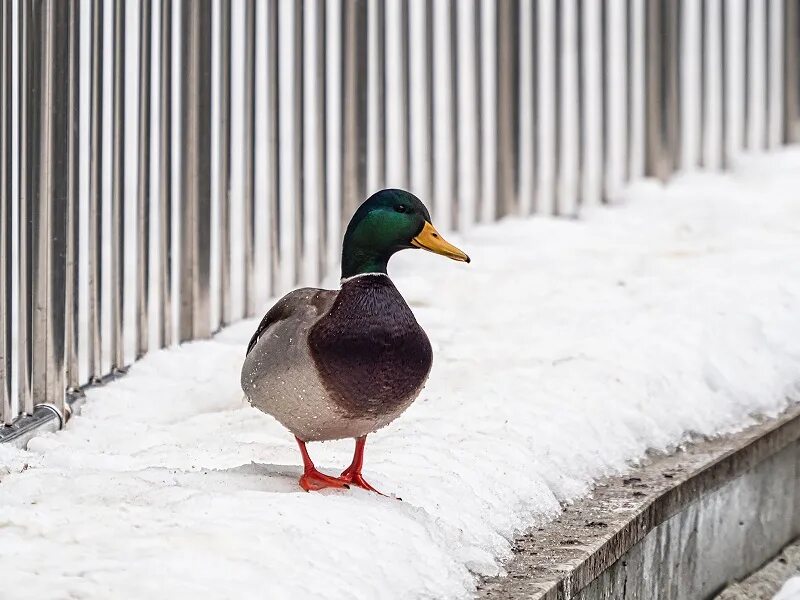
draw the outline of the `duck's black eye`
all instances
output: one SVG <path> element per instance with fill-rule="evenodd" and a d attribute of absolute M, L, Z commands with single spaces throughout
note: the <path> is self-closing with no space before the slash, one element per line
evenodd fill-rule
<path fill-rule="evenodd" d="M 395 207 L 395 211 L 400 213 L 404 213 L 407 212 L 408 208 L 404 205 L 400 204 L 402 205 L 396 205 Z"/>

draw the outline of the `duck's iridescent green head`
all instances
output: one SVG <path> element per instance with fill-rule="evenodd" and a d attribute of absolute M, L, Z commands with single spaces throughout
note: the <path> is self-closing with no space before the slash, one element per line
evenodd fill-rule
<path fill-rule="evenodd" d="M 357 209 L 348 226 L 343 240 L 342 269 L 342 279 L 364 273 L 386 273 L 388 260 L 396 251 L 412 248 L 422 248 L 462 262 L 470 262 L 469 257 L 459 249 L 445 241 L 432 225 L 430 214 L 422 202 L 411 193 L 397 189 L 385 189 L 374 194 Z"/>

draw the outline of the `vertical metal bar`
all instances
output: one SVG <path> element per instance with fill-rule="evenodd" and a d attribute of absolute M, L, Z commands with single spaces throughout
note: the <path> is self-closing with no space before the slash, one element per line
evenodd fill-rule
<path fill-rule="evenodd" d="M 164 1 L 160 4 L 159 94 L 159 290 L 161 318 L 160 320 L 159 345 L 163 347 L 171 345 L 173 328 L 172 264 L 172 141 L 173 137 L 172 116 L 172 3 Z M 94 0 L 99 5 L 103 0 Z"/>
<path fill-rule="evenodd" d="M 743 99 L 742 108 L 743 112 L 742 119 L 742 149 L 748 149 L 750 145 L 749 133 L 750 123 L 752 116 L 752 109 L 751 105 L 753 98 L 750 92 L 750 81 L 753 74 L 753 69 L 750 55 L 752 50 L 753 42 L 753 38 L 751 30 L 751 22 L 753 13 L 753 9 L 751 0 L 745 0 L 744 5 L 744 21 L 743 25 L 744 33 L 743 66 L 743 74 L 742 85 Z"/>
<path fill-rule="evenodd" d="M 525 167 L 531 170 L 530 180 L 532 184 L 533 197 L 530 202 L 531 212 L 538 210 L 538 203 L 541 196 L 540 183 L 538 175 L 538 155 L 539 151 L 538 140 L 540 133 L 540 111 L 538 90 L 540 85 L 539 70 L 539 45 L 538 40 L 539 24 L 538 1 L 531 8 L 531 21 L 530 25 L 531 39 L 531 93 L 530 97 L 532 126 L 531 131 L 532 138 L 531 143 L 531 162 Z"/>
<path fill-rule="evenodd" d="M 150 305 L 149 301 L 150 199 L 150 144 L 151 122 L 150 107 L 151 85 L 150 73 L 151 69 L 151 33 L 152 29 L 151 10 L 151 0 L 143 0 L 140 5 L 139 42 L 139 86 L 138 109 L 138 167 L 137 190 L 137 224 L 136 307 L 137 322 L 136 327 L 136 358 L 143 356 L 148 351 L 149 341 L 149 319 Z"/>
<path fill-rule="evenodd" d="M 771 65 L 773 60 L 771 36 L 772 30 L 771 25 L 773 8 L 772 5 L 772 0 L 764 0 L 763 16 L 764 20 L 763 39 L 763 50 L 764 88 L 763 92 L 764 110 L 764 129 L 762 143 L 765 150 L 769 150 L 771 143 L 771 138 L 770 134 L 772 117 L 771 105 L 773 80 L 773 76 L 771 70 Z"/>
<path fill-rule="evenodd" d="M 729 104 L 727 91 L 728 71 L 729 65 L 727 47 L 727 12 L 725 0 L 718 0 L 719 4 L 720 52 L 720 117 L 721 121 L 720 136 L 720 167 L 725 170 L 728 166 L 728 118 Z"/>
<path fill-rule="evenodd" d="M 485 200 L 483 194 L 484 152 L 483 127 L 483 92 L 482 43 L 481 10 L 481 0 L 474 0 L 473 34 L 475 39 L 475 69 L 474 76 L 476 84 L 475 95 L 476 153 L 476 165 L 477 169 L 476 178 L 476 198 L 473 218 L 475 222 L 480 222 Z M 534 13 L 538 12 L 534 9 Z"/>
<path fill-rule="evenodd" d="M 576 0 L 576 79 L 577 128 L 578 132 L 577 167 L 575 175 L 576 179 L 577 202 L 576 211 L 583 204 L 586 194 L 585 184 L 586 150 L 586 132 L 587 120 L 585 114 L 585 88 L 584 84 L 585 70 L 585 59 L 584 54 L 586 30 L 583 0 Z"/>
<path fill-rule="evenodd" d="M 244 4 L 244 47 L 243 92 L 242 157 L 242 193 L 244 213 L 243 250 L 244 254 L 243 294 L 245 318 L 255 314 L 255 200 L 254 192 L 255 176 L 254 164 L 255 154 L 255 138 L 254 134 L 255 118 L 255 24 L 256 6 L 254 0 L 246 0 Z"/>
<path fill-rule="evenodd" d="M 125 303 L 124 274 L 125 226 L 124 221 L 125 181 L 125 58 L 125 4 L 117 1 L 113 5 L 113 61 L 112 134 L 111 235 L 111 267 L 110 271 L 111 289 L 111 371 L 124 368 L 125 364 L 123 335 L 124 329 L 124 307 Z"/>
<path fill-rule="evenodd" d="M 609 179 L 610 161 L 610 155 L 609 124 L 611 107 L 610 102 L 610 80 L 608 72 L 610 68 L 610 61 L 608 29 L 609 12 L 607 6 L 607 2 L 602 2 L 599 9 L 600 29 L 600 81 L 601 85 L 599 114 L 601 119 L 600 134 L 600 197 L 601 202 L 606 203 L 610 200 L 610 183 Z"/>
<path fill-rule="evenodd" d="M 410 97 L 410 58 L 409 39 L 410 33 L 408 0 L 400 0 L 400 12 L 401 71 L 401 83 L 402 87 L 400 95 L 401 108 L 400 112 L 402 121 L 401 126 L 403 149 L 401 156 L 400 180 L 404 189 L 408 189 L 410 185 L 411 142 Z"/>
<path fill-rule="evenodd" d="M 657 177 L 663 181 L 669 175 L 663 162 L 662 115 L 662 108 L 665 103 L 663 85 L 662 45 L 664 41 L 664 29 L 661 21 L 660 0 L 645 0 L 645 76 L 646 139 L 645 150 L 645 175 Z"/>
<path fill-rule="evenodd" d="M 49 238 L 46 198 L 42 193 L 42 122 L 44 99 L 42 68 L 42 46 L 45 39 L 44 22 L 44 3 L 32 2 L 26 3 L 25 29 L 26 47 L 25 67 L 26 87 L 25 95 L 26 111 L 24 123 L 26 130 L 25 193 L 27 208 L 21 227 L 25 227 L 28 254 L 26 296 L 20 303 L 21 308 L 27 304 L 29 328 L 27 333 L 28 369 L 30 380 L 30 395 L 26 412 L 33 412 L 34 401 L 46 401 L 47 332 L 46 328 L 48 247 L 47 242 Z"/>
<path fill-rule="evenodd" d="M 666 56 L 668 84 L 668 119 L 670 129 L 666 132 L 669 143 L 669 150 L 671 157 L 672 171 L 677 171 L 681 167 L 682 147 L 682 121 L 683 117 L 682 104 L 682 90 L 683 48 L 682 27 L 684 0 L 671 0 L 664 7 L 668 29 L 668 52 Z"/>
<path fill-rule="evenodd" d="M 353 212 L 366 197 L 367 135 L 367 84 L 365 75 L 367 71 L 367 4 L 366 0 L 344 0 L 344 11 L 342 23 L 342 65 L 343 69 L 342 88 L 342 120 L 343 124 L 342 137 L 342 231 L 344 232 Z"/>
<path fill-rule="evenodd" d="M 458 230 L 461 217 L 460 210 L 461 204 L 459 178 L 459 157 L 460 157 L 458 136 L 459 128 L 458 93 L 459 83 L 458 74 L 459 70 L 458 59 L 458 29 L 456 8 L 457 4 L 456 0 L 451 0 L 448 7 L 449 17 L 449 47 L 450 69 L 450 126 L 451 168 L 450 176 L 451 186 L 450 228 Z"/>
<path fill-rule="evenodd" d="M 627 72 L 626 83 L 626 126 L 624 160 L 625 160 L 624 181 L 630 181 L 634 176 L 633 161 L 634 131 L 635 127 L 634 119 L 636 112 L 634 104 L 634 86 L 638 81 L 634 68 L 634 0 L 627 0 L 625 7 L 625 59 Z"/>
<path fill-rule="evenodd" d="M 708 57 L 706 28 L 707 26 L 707 0 L 699 0 L 699 49 L 700 53 L 699 66 L 699 99 L 698 108 L 699 112 L 698 127 L 698 141 L 697 162 L 698 166 L 702 168 L 706 165 L 705 156 L 705 147 L 707 116 L 706 106 L 707 86 L 706 77 L 707 67 L 706 62 Z"/>
<path fill-rule="evenodd" d="M 800 142 L 800 0 L 784 0 L 784 96 L 783 100 L 784 114 L 784 143 L 795 143 Z"/>
<path fill-rule="evenodd" d="M 12 184 L 12 131 L 11 126 L 12 96 L 12 6 L 10 2 L 4 2 L 0 7 L 0 102 L 0 181 L 0 281 L 3 285 L 0 298 L 0 426 L 10 424 L 15 416 L 12 412 L 11 383 L 12 364 L 11 359 L 11 312 L 12 306 L 11 290 Z"/>
<path fill-rule="evenodd" d="M 670 0 L 647 0 L 645 21 L 646 65 L 646 116 L 645 174 L 665 181 L 674 170 L 678 144 L 678 62 L 677 25 L 678 14 L 676 5 Z"/>
<path fill-rule="evenodd" d="M 69 178 L 67 204 L 67 219 L 65 307 L 65 369 L 66 387 L 73 389 L 77 388 L 79 384 L 78 361 L 79 325 L 79 287 L 78 254 L 79 224 L 79 125 L 80 100 L 79 86 L 80 61 L 80 3 L 72 2 L 69 7 L 69 42 L 67 78 L 69 83 L 68 115 L 68 174 Z"/>
<path fill-rule="evenodd" d="M 70 81 L 70 3 L 48 0 L 45 6 L 46 18 L 46 48 L 44 56 L 43 99 L 42 180 L 47 208 L 47 228 L 49 232 L 47 265 L 48 277 L 46 283 L 48 299 L 45 318 L 47 325 L 47 401 L 53 404 L 63 416 L 65 397 L 65 330 L 67 274 L 67 245 L 71 178 L 70 167 L 78 164 L 71 161 L 72 139 L 69 129 L 71 122 L 69 111 Z"/>
<path fill-rule="evenodd" d="M 88 324 L 88 357 L 90 381 L 98 380 L 102 375 L 102 347 L 101 343 L 102 299 L 101 289 L 102 283 L 102 187 L 103 163 L 102 140 L 103 104 L 103 66 L 104 61 L 103 38 L 103 0 L 93 0 L 91 5 L 89 86 L 90 104 L 89 129 L 89 143 L 88 250 L 88 304 L 87 308 Z"/>
<path fill-rule="evenodd" d="M 233 318 L 231 310 L 231 261 L 230 211 L 231 163 L 232 144 L 231 139 L 231 0 L 223 0 L 220 4 L 219 31 L 220 48 L 219 67 L 219 154 L 218 177 L 219 219 L 219 250 L 218 265 L 220 276 L 219 302 L 220 308 L 220 327 L 230 324 Z"/>
<path fill-rule="evenodd" d="M 294 197 L 294 272 L 293 281 L 295 285 L 301 281 L 305 262 L 305 208 L 304 197 L 305 193 L 304 176 L 304 126 L 304 106 L 303 65 L 304 61 L 303 50 L 303 23 L 304 19 L 302 2 L 294 2 L 293 7 L 293 61 L 294 65 L 292 77 L 293 91 L 292 89 L 293 107 L 292 111 L 293 129 L 292 151 L 293 151 L 292 170 Z M 385 154 L 385 142 L 379 150 L 380 155 Z M 384 172 L 382 181 L 386 178 Z M 383 41 L 380 46 L 384 46 Z M 385 130 L 383 138 L 385 140 Z"/>
<path fill-rule="evenodd" d="M 770 145 L 771 102 L 772 88 L 773 83 L 771 73 L 771 63 L 773 59 L 771 51 L 771 40 L 772 0 L 763 0 L 764 4 L 763 13 L 764 25 L 763 34 L 763 50 L 764 88 L 763 92 L 764 112 L 764 126 L 763 137 L 761 142 L 763 149 L 768 149 Z"/>
<path fill-rule="evenodd" d="M 20 412 L 27 414 L 33 413 L 31 366 L 33 345 L 32 336 L 32 268 L 33 264 L 31 226 L 33 199 L 33 172 L 35 157 L 32 151 L 33 136 L 38 136 L 38 112 L 36 108 L 36 89 L 31 93 L 31 87 L 35 85 L 34 71 L 39 67 L 34 43 L 35 8 L 32 2 L 27 1 L 19 5 L 19 37 L 20 43 L 19 72 L 19 185 L 20 195 L 18 209 L 18 263 L 19 279 L 18 310 L 18 391 Z"/>
<path fill-rule="evenodd" d="M 180 341 L 209 337 L 211 327 L 209 310 L 210 256 L 208 240 L 210 233 L 211 192 L 210 184 L 211 146 L 211 4 L 206 2 L 189 2 L 181 4 L 181 130 L 183 155 L 181 162 L 181 230 Z"/>
<path fill-rule="evenodd" d="M 36 352 L 32 367 L 34 404 L 51 403 L 53 399 L 51 378 L 55 363 L 51 323 L 53 308 L 51 301 L 51 284 L 54 274 L 52 262 L 52 252 L 55 246 L 52 213 L 53 209 L 54 176 L 52 139 L 53 135 L 55 105 L 53 73 L 55 20 L 51 0 L 44 0 L 41 4 L 39 36 L 37 42 L 40 48 L 39 103 L 40 123 L 39 137 L 33 139 L 35 150 L 39 155 L 39 170 L 35 184 L 34 237 L 35 267 L 34 282 L 34 326 L 33 339 Z"/>
<path fill-rule="evenodd" d="M 280 182 L 278 144 L 279 136 L 278 92 L 279 69 L 278 42 L 278 9 L 277 0 L 269 0 L 267 7 L 267 39 L 268 47 L 267 52 L 266 95 L 266 112 L 269 118 L 267 137 L 267 159 L 269 176 L 267 190 L 267 200 L 269 204 L 270 244 L 270 294 L 275 295 L 279 287 L 281 264 L 282 266 L 279 190 Z"/>
<path fill-rule="evenodd" d="M 316 5 L 315 38 L 315 48 L 316 52 L 315 63 L 315 76 L 317 96 L 315 105 L 314 124 L 316 134 L 315 163 L 317 187 L 316 209 L 318 229 L 317 254 L 317 274 L 320 281 L 325 277 L 327 268 L 328 229 L 327 208 L 327 159 L 326 155 L 327 141 L 326 116 L 327 105 L 326 48 L 326 4 L 319 1 Z"/>
<path fill-rule="evenodd" d="M 553 112 L 554 129 L 553 142 L 553 202 L 554 214 L 559 214 L 562 183 L 562 142 L 563 99 L 562 95 L 563 83 L 563 34 L 562 25 L 563 21 L 562 0 L 554 0 L 555 7 L 554 14 L 554 53 L 553 57 L 554 61 Z"/>
<path fill-rule="evenodd" d="M 435 200 L 435 176 L 437 164 L 434 146 L 434 113 L 435 99 L 433 58 L 434 54 L 433 27 L 433 0 L 424 0 L 425 53 L 428 58 L 425 63 L 425 76 L 426 82 L 425 91 L 426 131 L 426 142 L 424 151 L 428 170 L 427 175 L 427 189 L 425 189 L 423 199 L 428 202 L 433 211 L 439 210 Z"/>
<path fill-rule="evenodd" d="M 497 146 L 496 163 L 497 167 L 496 192 L 496 218 L 517 213 L 519 203 L 517 182 L 518 178 L 517 166 L 519 122 L 518 116 L 519 82 L 518 56 L 519 36 L 519 8 L 516 0 L 508 0 L 497 4 L 497 19 L 496 23 L 497 39 L 496 69 L 497 77 Z"/>
<path fill-rule="evenodd" d="M 376 60 L 376 68 L 374 72 L 376 76 L 374 88 L 376 93 L 377 119 L 376 153 L 375 157 L 376 167 L 376 178 L 378 190 L 386 187 L 386 160 L 387 150 L 386 127 L 386 53 L 385 32 L 386 24 L 385 1 L 367 3 L 367 10 L 376 12 L 375 20 L 376 28 L 375 36 L 376 44 L 374 49 L 375 53 L 369 60 Z"/>

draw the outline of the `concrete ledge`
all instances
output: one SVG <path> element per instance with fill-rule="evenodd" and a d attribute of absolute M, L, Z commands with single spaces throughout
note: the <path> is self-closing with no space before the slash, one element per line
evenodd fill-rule
<path fill-rule="evenodd" d="M 742 578 L 762 565 L 800 534 L 800 406 L 793 406 L 778 418 L 753 426 L 738 434 L 699 442 L 669 456 L 652 456 L 644 466 L 625 475 L 599 482 L 592 496 L 565 508 L 560 519 L 517 540 L 515 557 L 507 567 L 508 577 L 487 579 L 478 590 L 481 598 L 545 598 L 694 599 L 711 597 L 728 583 Z"/>

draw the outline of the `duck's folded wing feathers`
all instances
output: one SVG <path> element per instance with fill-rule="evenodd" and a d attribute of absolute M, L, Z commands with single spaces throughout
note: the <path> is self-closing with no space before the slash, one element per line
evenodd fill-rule
<path fill-rule="evenodd" d="M 314 288 L 301 288 L 285 295 L 266 313 L 249 342 L 246 353 L 247 356 L 256 345 L 261 336 L 274 324 L 293 317 L 307 314 L 310 309 L 315 309 L 316 317 L 320 317 L 329 309 L 339 291 Z"/>

